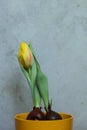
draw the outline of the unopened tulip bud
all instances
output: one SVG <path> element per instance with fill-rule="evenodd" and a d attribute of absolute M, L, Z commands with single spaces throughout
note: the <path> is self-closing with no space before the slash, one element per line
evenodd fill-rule
<path fill-rule="evenodd" d="M 27 43 L 26 42 L 22 42 L 20 45 L 20 47 L 18 53 L 18 57 L 19 61 L 22 65 L 24 68 L 30 68 L 28 67 L 32 66 L 33 62 L 33 56 L 31 51 Z"/>

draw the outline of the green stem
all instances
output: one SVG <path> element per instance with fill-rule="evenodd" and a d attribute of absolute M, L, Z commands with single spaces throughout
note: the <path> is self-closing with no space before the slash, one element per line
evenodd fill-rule
<path fill-rule="evenodd" d="M 36 74 L 35 74 L 35 64 L 33 65 L 34 67 L 30 68 L 29 70 L 27 69 L 27 70 L 25 68 L 23 68 L 23 66 L 20 64 L 20 62 L 19 62 L 20 67 L 28 82 L 28 84 L 30 87 L 31 88 L 31 93 L 32 93 L 32 100 L 33 100 L 33 104 L 35 107 L 40 107 L 40 104 L 41 104 L 41 98 L 39 93 L 37 87 L 35 86 Z M 19 61 L 19 60 L 18 60 Z"/>
<path fill-rule="evenodd" d="M 34 104 L 35 107 L 40 107 L 41 102 L 41 98 L 38 90 L 36 86 L 35 85 L 33 92 Z"/>

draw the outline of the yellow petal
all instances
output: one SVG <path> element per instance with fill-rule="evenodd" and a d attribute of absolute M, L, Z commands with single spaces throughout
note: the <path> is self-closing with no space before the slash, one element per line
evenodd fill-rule
<path fill-rule="evenodd" d="M 20 46 L 18 54 L 18 58 L 20 62 L 23 66 L 23 67 L 28 68 L 30 66 L 32 66 L 33 62 L 33 56 L 31 51 L 27 43 L 26 42 L 22 42 L 20 45 Z"/>

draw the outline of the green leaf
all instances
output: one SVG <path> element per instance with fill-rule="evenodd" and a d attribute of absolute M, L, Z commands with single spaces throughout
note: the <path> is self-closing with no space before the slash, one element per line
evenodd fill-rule
<path fill-rule="evenodd" d="M 37 77 L 37 86 L 42 97 L 46 108 L 48 108 L 49 100 L 48 86 L 48 81 L 46 77 L 39 68 L 38 70 Z"/>
<path fill-rule="evenodd" d="M 29 72 L 31 83 L 32 81 L 32 87 L 33 85 L 32 89 L 33 87 L 33 92 L 32 92 L 34 104 L 35 107 L 40 107 L 41 102 L 41 98 L 38 90 L 36 86 L 36 82 L 37 70 L 35 60 L 33 58 L 33 64 L 31 68 L 29 68 Z"/>
<path fill-rule="evenodd" d="M 27 70 L 20 64 L 19 60 L 18 60 L 20 67 L 27 80 L 29 85 L 32 90 L 33 88 L 32 83 L 30 77 L 29 79 L 29 75 L 28 70 Z"/>
<path fill-rule="evenodd" d="M 32 92 L 32 100 L 33 100 L 33 104 L 35 107 L 40 107 L 40 104 L 41 104 L 41 98 L 36 86 L 35 86 L 35 80 L 36 80 L 35 74 L 36 75 L 36 69 L 35 69 L 35 65 L 33 65 L 32 69 L 30 70 L 31 72 L 30 72 L 31 73 L 31 76 L 30 77 L 29 70 L 26 70 L 25 68 L 23 68 L 23 66 L 20 64 L 20 62 L 19 62 L 20 67 L 27 80 L 30 87 L 31 88 L 31 92 Z M 33 71 L 34 71 L 34 75 L 33 75 Z M 19 61 L 19 60 L 18 60 Z"/>
<path fill-rule="evenodd" d="M 33 64 L 31 68 L 29 68 L 29 73 L 30 77 L 33 87 L 35 86 L 36 79 L 37 71 L 36 64 L 34 60 L 33 59 Z"/>
<path fill-rule="evenodd" d="M 49 97 L 48 86 L 48 82 L 47 78 L 41 70 L 39 63 L 35 56 L 35 52 L 34 51 L 31 43 L 30 42 L 29 46 L 33 54 L 33 58 L 34 57 L 37 69 L 37 80 L 36 78 L 37 86 L 38 88 L 41 96 L 44 102 L 46 109 L 48 108 L 49 101 Z"/>

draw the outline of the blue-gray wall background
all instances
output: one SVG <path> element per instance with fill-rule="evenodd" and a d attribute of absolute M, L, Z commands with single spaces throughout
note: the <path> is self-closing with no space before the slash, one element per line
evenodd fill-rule
<path fill-rule="evenodd" d="M 17 52 L 21 41 L 25 41 L 27 42 L 32 41 L 35 50 L 42 69 L 47 76 L 48 77 L 49 85 L 50 96 L 53 100 L 53 110 L 58 111 L 65 112 L 73 114 L 74 118 L 74 130 L 87 130 L 87 0 L 0 0 L 0 130 L 15 130 L 14 121 L 14 116 L 16 113 L 30 111 L 32 108 L 32 103 L 30 90 L 28 86 L 27 82 L 20 69 L 17 59 Z"/>

